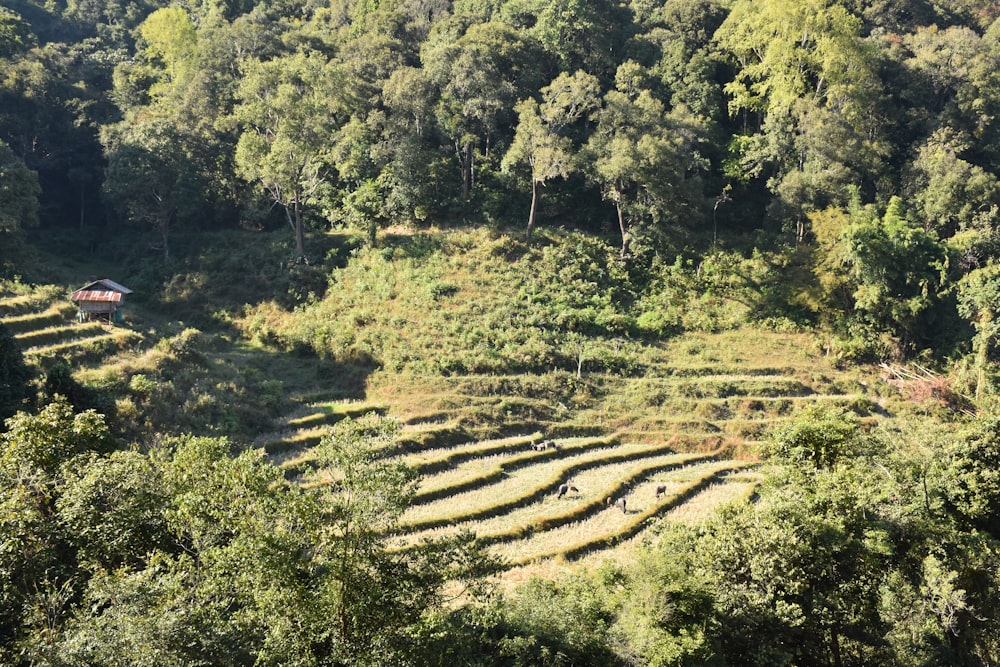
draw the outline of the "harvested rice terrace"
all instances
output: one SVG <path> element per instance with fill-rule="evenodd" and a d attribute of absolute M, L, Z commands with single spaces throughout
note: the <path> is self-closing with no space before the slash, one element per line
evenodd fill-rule
<path fill-rule="evenodd" d="M 20 295 L 0 298 L 0 320 L 12 333 L 27 360 L 36 361 L 56 357 L 62 357 L 67 359 L 100 358 L 142 338 L 141 334 L 122 327 L 110 327 L 96 322 L 78 323 L 73 316 L 77 309 L 71 304 L 51 297 L 43 298 L 36 295 Z"/>
<path fill-rule="evenodd" d="M 394 378 L 359 400 L 321 389 L 292 398 L 297 406 L 253 441 L 288 478 L 305 485 L 324 484 L 331 476 L 324 471 L 310 472 L 316 461 L 313 449 L 338 421 L 374 412 L 396 417 L 402 426 L 395 446 L 385 455 L 412 467 L 420 476 L 414 501 L 389 539 L 394 548 L 405 549 L 421 541 L 469 530 L 510 566 L 504 580 L 571 563 L 587 568 L 607 558 L 627 559 L 639 545 L 655 540 L 662 522 L 702 522 L 726 502 L 747 502 L 759 483 L 752 461 L 728 458 L 745 452 L 808 404 L 822 402 L 878 412 L 877 402 L 855 378 L 839 373 L 793 337 L 761 336 L 760 362 L 731 357 L 738 346 L 732 335 L 694 336 L 664 347 L 662 362 L 647 363 L 627 376 L 585 372 L 586 393 L 567 391 L 569 375 L 479 375 Z M 48 298 L 0 297 L 0 316 L 31 360 L 58 356 L 97 359 L 142 336 L 126 329 L 74 322 L 72 307 L 57 297 Z M 536 451 L 534 444 L 552 438 L 559 446 Z M 625 499 L 625 511 L 605 501 Z M 576 488 L 558 497 L 562 483 Z M 699 351 L 717 345 L 711 354 Z"/>
<path fill-rule="evenodd" d="M 742 464 L 729 461 L 697 466 L 692 470 L 680 471 L 679 479 L 668 485 L 667 497 L 655 500 L 656 480 L 647 481 L 637 486 L 633 492 L 624 496 L 628 501 L 625 512 L 613 505 L 579 520 L 519 539 L 501 543 L 490 550 L 511 564 L 524 564 L 538 559 L 557 557 L 575 559 L 597 551 L 611 549 L 620 542 L 639 534 L 662 512 L 685 501 L 724 472 L 740 469 Z"/>
<path fill-rule="evenodd" d="M 420 473 L 416 496 L 390 540 L 394 548 L 405 549 L 424 540 L 470 531 L 510 566 L 509 573 L 526 571 L 552 561 L 590 563 L 606 557 L 625 558 L 640 544 L 655 539 L 656 527 L 664 522 L 698 522 L 728 502 L 747 502 L 760 482 L 752 473 L 753 461 L 728 458 L 732 451 L 744 452 L 807 405 L 817 402 L 878 410 L 860 384 L 828 367 L 791 366 L 727 367 L 709 365 L 674 369 L 664 364 L 662 376 L 590 376 L 591 403 L 572 402 L 557 395 L 558 383 L 538 376 L 465 376 L 428 379 L 428 392 L 409 402 L 402 386 L 375 395 L 386 414 L 397 415 L 403 426 L 392 457 Z M 272 460 L 284 469 L 287 477 L 308 485 L 321 484 L 330 479 L 323 471 L 307 472 L 314 460 L 310 448 L 349 405 L 330 403 L 319 409 L 305 410 L 286 420 L 285 435 L 266 445 Z M 532 445 L 552 438 L 559 446 L 539 451 Z M 472 437 L 479 430 L 515 434 Z M 605 502 L 625 498 L 626 511 Z M 558 497 L 562 483 L 576 488 Z"/>
<path fill-rule="evenodd" d="M 573 567 L 594 570 L 606 561 L 625 562 L 632 560 L 637 549 L 643 546 L 654 544 L 658 541 L 658 526 L 669 521 L 694 525 L 704 522 L 727 503 L 749 502 L 761 482 L 761 476 L 751 471 L 732 470 L 718 474 L 694 492 L 679 498 L 675 496 L 665 503 L 669 507 L 660 512 L 658 520 L 650 522 L 650 527 L 633 536 L 615 541 L 612 545 L 604 544 L 594 546 L 588 550 L 572 552 L 562 557 L 516 561 L 505 574 L 504 581 L 509 586 L 531 575 L 543 576 Z M 674 490 L 679 483 L 686 487 L 697 473 L 695 466 L 671 473 Z"/>
<path fill-rule="evenodd" d="M 796 339 L 784 344 L 779 334 L 768 339 L 784 351 L 778 364 L 755 364 L 741 360 L 689 365 L 653 364 L 628 377 L 587 374 L 591 403 L 572 402 L 559 397 L 552 382 L 534 376 L 428 378 L 429 395 L 421 395 L 421 409 L 402 419 L 408 432 L 424 434 L 431 445 L 398 457 L 422 473 L 417 494 L 390 542 L 402 550 L 424 541 L 469 530 L 509 565 L 505 580 L 573 563 L 586 568 L 607 559 L 628 559 L 637 546 L 654 541 L 664 522 L 696 523 L 707 519 L 725 504 L 749 502 L 760 482 L 751 460 L 729 458 L 734 451 L 745 453 L 803 408 L 818 402 L 843 406 L 864 414 L 880 412 L 878 401 L 856 377 L 838 371 Z M 515 422 L 522 418 L 523 431 L 519 435 L 453 444 L 434 444 L 438 432 L 469 421 L 471 412 L 492 410 Z M 533 452 L 531 444 L 550 437 L 561 445 L 558 451 Z M 605 504 L 608 498 L 626 500 L 625 509 Z M 578 489 L 559 496 L 559 486 L 565 483 Z M 768 349 L 755 350 L 761 359 L 771 358 Z M 729 350 L 728 335 L 718 337 Z"/>
<path fill-rule="evenodd" d="M 88 338 L 101 335 L 105 332 L 104 327 L 98 323 L 92 322 L 77 324 L 62 324 L 40 328 L 16 334 L 15 338 L 23 348 L 32 349 L 59 343 L 63 343 L 82 338 Z"/>
<path fill-rule="evenodd" d="M 424 523 L 441 523 L 434 518 L 454 510 L 452 504 L 441 501 L 412 507 L 404 516 L 401 530 L 406 531 L 398 540 L 400 545 L 413 544 L 423 539 L 469 530 L 487 541 L 508 541 L 567 523 L 575 523 L 589 515 L 603 513 L 607 508 L 607 499 L 625 498 L 628 512 L 642 511 L 655 496 L 657 486 L 667 486 L 666 496 L 671 496 L 691 474 L 690 469 L 714 472 L 734 466 L 730 461 L 720 462 L 704 455 L 682 455 L 670 453 L 641 459 L 612 462 L 582 470 L 574 475 L 569 483 L 574 489 L 559 497 L 558 486 L 544 485 L 541 493 L 535 493 L 537 481 L 546 482 L 543 471 L 526 472 L 521 479 L 506 480 L 501 485 L 491 485 L 453 497 L 458 505 L 469 508 L 462 514 L 452 516 L 446 524 L 420 529 Z M 491 498 L 502 494 L 506 497 L 515 497 L 519 492 L 528 500 L 501 514 L 496 514 Z M 628 501 L 635 503 L 639 499 L 639 506 L 630 506 Z"/>
<path fill-rule="evenodd" d="M 695 515 L 704 517 L 725 502 L 746 501 L 756 486 L 756 481 L 745 478 L 732 482 L 748 464 L 734 461 L 718 461 L 708 457 L 693 458 L 666 454 L 643 464 L 636 461 L 611 464 L 580 473 L 572 479 L 577 490 L 560 497 L 555 492 L 500 515 L 449 523 L 441 526 L 406 532 L 393 539 L 395 548 L 405 548 L 423 541 L 467 531 L 474 533 L 492 552 L 512 567 L 553 558 L 572 560 L 599 557 L 621 557 L 638 544 L 642 535 L 649 541 L 648 532 L 658 519 L 684 510 L 687 522 Z M 624 509 L 616 503 L 606 504 L 607 497 L 626 500 Z M 623 485 L 617 484 L 619 479 L 629 480 Z"/>
<path fill-rule="evenodd" d="M 576 486 L 575 477 L 590 469 L 607 467 L 620 463 L 644 466 L 673 466 L 705 456 L 697 454 L 679 455 L 664 446 L 642 446 L 622 445 L 545 460 L 529 465 L 522 459 L 506 467 L 503 461 L 484 461 L 483 467 L 474 462 L 453 471 L 425 478 L 410 510 L 402 519 L 404 525 L 419 525 L 434 521 L 452 521 L 470 517 L 486 516 L 497 509 L 499 498 L 506 498 L 505 508 L 520 506 L 548 493 L 556 493 L 560 485 L 564 483 Z M 608 472 L 609 484 L 602 484 L 604 496 L 613 494 L 626 478 L 617 477 Z M 457 503 L 461 509 L 448 514 L 445 510 Z"/>
<path fill-rule="evenodd" d="M 41 312 L 32 312 L 22 315 L 7 316 L 0 314 L 3 323 L 14 336 L 30 333 L 47 327 L 63 325 L 73 317 L 73 308 L 67 304 L 62 306 L 54 305 Z"/>
<path fill-rule="evenodd" d="M 39 309 L 39 298 L 34 295 L 24 295 L 8 296 L 0 298 L 0 319 L 15 318 L 24 315 L 31 315 Z"/>

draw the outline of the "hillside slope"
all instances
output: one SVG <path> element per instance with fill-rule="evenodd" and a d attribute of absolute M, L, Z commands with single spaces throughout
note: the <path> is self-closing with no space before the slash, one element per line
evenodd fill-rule
<path fill-rule="evenodd" d="M 309 485 L 329 482 L 330 472 L 316 469 L 313 449 L 339 420 L 375 413 L 396 419 L 402 425 L 389 456 L 421 472 L 417 495 L 393 542 L 401 549 L 424 538 L 470 529 L 513 567 L 553 558 L 574 560 L 627 551 L 631 538 L 645 534 L 661 517 L 702 515 L 723 501 L 746 501 L 756 484 L 745 472 L 754 466 L 757 444 L 806 406 L 818 403 L 841 407 L 869 420 L 890 414 L 893 388 L 837 365 L 813 334 L 774 317 L 755 325 L 751 310 L 763 297 L 746 285 L 703 285 L 682 300 L 683 288 L 697 289 L 698 275 L 679 275 L 642 290 L 612 249 L 577 235 L 549 236 L 532 248 L 506 236 L 478 231 L 395 237 L 327 268 L 330 288 L 291 307 L 273 298 L 251 304 L 223 300 L 233 288 L 197 295 L 190 308 L 219 300 L 229 314 L 199 331 L 171 318 L 186 311 L 179 299 L 147 299 L 123 326 L 111 330 L 73 322 L 61 285 L 6 296 L 0 303 L 4 320 L 42 368 L 55 359 L 71 364 L 78 382 L 113 399 L 116 423 L 138 440 L 152 441 L 160 433 L 193 432 L 228 436 L 240 447 L 258 447 L 290 478 Z M 223 267 L 203 257 L 187 276 L 202 285 L 226 284 L 235 261 Z M 107 336 L 130 345 L 100 343 Z"/>

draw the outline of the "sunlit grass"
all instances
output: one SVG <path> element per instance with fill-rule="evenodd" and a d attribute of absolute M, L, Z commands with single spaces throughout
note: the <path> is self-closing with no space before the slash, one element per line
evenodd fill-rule
<path fill-rule="evenodd" d="M 702 523 L 721 507 L 732 502 L 746 501 L 759 484 L 751 481 L 723 481 L 712 485 L 686 502 L 673 509 L 664 516 L 665 521 L 693 524 Z"/>
<path fill-rule="evenodd" d="M 48 345 L 43 345 L 29 348 L 23 351 L 26 357 L 33 357 L 54 356 L 68 353 L 105 355 L 112 351 L 141 338 L 141 334 L 129 330 L 119 329 L 103 334 L 74 339 Z"/>
<path fill-rule="evenodd" d="M 618 492 L 618 480 L 628 479 L 637 472 L 651 467 L 684 462 L 690 458 L 684 455 L 664 454 L 664 455 L 610 464 L 578 472 L 564 479 L 566 483 L 575 487 L 576 491 L 570 491 L 562 498 L 554 491 L 532 504 L 512 510 L 500 516 L 470 521 L 457 522 L 439 528 L 415 532 L 406 536 L 400 543 L 414 543 L 426 538 L 433 538 L 468 530 L 480 537 L 514 536 L 518 532 L 531 533 L 542 519 L 553 519 L 572 512 L 577 508 L 597 503 L 603 506 L 606 498 Z M 648 490 L 655 496 L 655 485 L 668 485 L 668 494 L 689 480 L 693 473 L 686 467 L 678 470 L 652 474 L 643 484 L 643 492 Z M 712 464 L 691 465 L 694 468 Z"/>
<path fill-rule="evenodd" d="M 664 461 L 668 459 L 680 462 L 691 457 L 670 452 L 664 452 L 663 448 L 622 445 L 618 447 L 556 458 L 534 465 L 518 468 L 505 473 L 496 483 L 483 485 L 468 491 L 451 495 L 443 499 L 412 506 L 403 516 L 403 524 L 412 524 L 441 518 L 446 519 L 489 509 L 501 501 L 530 496 L 539 490 L 559 483 L 576 475 L 571 468 L 590 465 L 611 465 L 614 457 L 630 457 L 635 465 L 647 458 L 662 456 Z M 485 476 L 485 471 L 478 471 L 480 476 Z M 494 461 L 492 470 L 499 468 Z"/>
<path fill-rule="evenodd" d="M 492 553 L 512 562 L 525 562 L 537 558 L 545 558 L 568 552 L 573 548 L 586 547 L 604 541 L 614 542 L 617 536 L 627 532 L 633 525 L 639 516 L 644 515 L 658 504 L 655 498 L 655 481 L 644 483 L 623 496 L 627 499 L 627 511 L 623 512 L 619 507 L 612 505 L 586 519 L 533 535 L 529 538 L 500 544 L 490 548 Z M 725 461 L 695 466 L 678 472 L 678 477 L 672 480 L 680 483 L 673 490 L 674 495 L 684 487 L 684 481 L 690 485 L 734 466 L 732 462 Z"/>
<path fill-rule="evenodd" d="M 557 457 L 548 462 L 548 466 L 564 467 L 568 465 L 602 458 L 603 454 L 595 453 L 593 449 L 604 450 L 612 449 L 613 443 L 605 439 L 581 438 L 570 441 L 562 441 L 557 456 L 550 450 L 536 452 L 523 445 L 503 452 L 475 458 L 458 464 L 451 468 L 436 474 L 426 476 L 421 482 L 418 492 L 425 493 L 467 482 L 471 480 L 485 477 L 494 472 L 510 469 L 514 466 L 522 466 L 528 462 L 553 456 Z M 417 457 L 407 457 L 403 462 L 415 462 Z"/>

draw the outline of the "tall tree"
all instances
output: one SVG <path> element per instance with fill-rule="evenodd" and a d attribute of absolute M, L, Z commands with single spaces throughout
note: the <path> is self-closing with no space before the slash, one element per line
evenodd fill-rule
<path fill-rule="evenodd" d="M 546 182 L 557 177 L 565 178 L 575 169 L 573 163 L 574 157 L 569 139 L 558 135 L 547 126 L 539 112 L 536 100 L 529 99 L 521 102 L 515 107 L 519 120 L 513 141 L 501 165 L 509 171 L 514 164 L 522 162 L 527 164 L 530 171 L 531 199 L 526 232 L 526 241 L 530 243 L 536 220 L 536 213 L 540 187 L 544 186 Z"/>
<path fill-rule="evenodd" d="M 933 232 L 928 232 L 907 220 L 905 207 L 900 197 L 892 197 L 881 220 L 876 217 L 855 222 L 844 231 L 847 248 L 845 259 L 856 287 L 854 294 L 856 308 L 865 314 L 875 326 L 896 336 L 903 352 L 912 350 L 926 330 L 921 324 L 939 297 L 945 257 L 944 247 Z"/>
<path fill-rule="evenodd" d="M 488 161 L 496 148 L 502 149 L 500 138 L 512 119 L 511 111 L 520 92 L 531 84 L 530 77 L 536 73 L 529 67 L 531 51 L 523 36 L 509 26 L 494 22 L 474 25 L 457 38 L 449 39 L 445 36 L 429 43 L 422 56 L 425 69 L 440 91 L 435 111 L 441 132 L 452 143 L 461 174 L 461 199 L 464 204 L 469 202 L 474 186 L 477 160 Z M 530 86 L 529 91 L 538 89 Z"/>
<path fill-rule="evenodd" d="M 165 261 L 170 255 L 170 232 L 179 217 L 193 217 L 193 209 L 197 210 L 202 193 L 195 162 L 185 148 L 188 142 L 181 129 L 169 119 L 154 116 L 134 123 L 125 122 L 106 129 L 104 139 L 109 163 L 103 188 L 112 202 L 131 221 L 150 225 L 159 235 L 159 241 Z"/>
<path fill-rule="evenodd" d="M 797 239 L 804 238 L 807 212 L 824 208 L 831 198 L 843 197 L 845 184 L 872 178 L 885 149 L 880 143 L 877 91 L 882 89 L 877 74 L 877 57 L 869 42 L 861 38 L 862 21 L 836 0 L 765 0 L 761 2 L 738 1 L 715 35 L 718 45 L 732 56 L 737 74 L 725 87 L 731 115 L 742 118 L 745 138 L 733 142 L 731 149 L 737 162 L 743 162 L 743 175 L 768 177 L 768 185 L 779 197 L 778 217 L 795 221 Z"/>
<path fill-rule="evenodd" d="M 30 170 L 26 166 L 5 143 L 0 142 L 0 232 L 10 232 L 37 224 L 38 220 L 38 196 L 41 191 L 36 174 Z"/>
<path fill-rule="evenodd" d="M 526 163 L 530 169 L 531 198 L 526 235 L 529 244 L 535 226 L 539 189 L 548 181 L 557 177 L 565 178 L 576 169 L 576 149 L 566 131 L 569 126 L 587 116 L 600 104 L 599 82 L 595 77 L 579 71 L 573 76 L 563 73 L 541 91 L 543 101 L 541 105 L 533 99 L 524 100 L 515 107 L 519 118 L 513 141 L 502 163 L 503 168 L 510 171 L 517 163 Z"/>
<path fill-rule="evenodd" d="M 697 122 L 683 115 L 683 110 L 668 113 L 662 102 L 637 84 L 641 68 L 630 61 L 619 68 L 617 88 L 604 96 L 602 108 L 596 112 L 596 125 L 587 145 L 590 178 L 601 188 L 604 198 L 614 204 L 621 238 L 621 255 L 626 256 L 635 237 L 654 237 L 664 225 L 680 220 L 686 208 L 690 212 L 697 199 L 691 176 L 704 166 L 696 148 Z"/>
<path fill-rule="evenodd" d="M 102 136 L 109 165 L 104 189 L 118 210 L 134 221 L 150 224 L 160 233 L 164 256 L 169 257 L 169 230 L 179 223 L 204 228 L 233 210 L 236 188 L 231 161 L 236 138 L 226 134 L 219 122 L 230 113 L 236 70 L 228 61 L 243 35 L 209 20 L 203 36 L 186 11 L 177 5 L 152 12 L 139 27 L 138 58 L 120 64 L 115 71 L 115 96 L 125 120 L 105 127 Z"/>
<path fill-rule="evenodd" d="M 233 116 L 242 129 L 236 152 L 236 165 L 241 176 L 249 181 L 258 183 L 274 203 L 282 207 L 295 236 L 296 251 L 299 256 L 305 256 L 303 211 L 330 179 L 324 155 L 342 121 L 343 108 L 340 102 L 340 74 L 321 53 L 300 52 L 270 60 L 249 62 L 237 93 L 239 102 Z"/>
<path fill-rule="evenodd" d="M 627 36 L 626 29 L 630 22 L 630 17 L 620 5 L 606 0 L 555 0 L 536 4 L 536 20 L 531 32 L 548 52 L 554 54 L 561 70 L 565 72 L 584 70 L 597 76 L 606 83 L 613 75 Z"/>
<path fill-rule="evenodd" d="M 0 420 L 4 420 L 13 415 L 24 406 L 25 401 L 30 395 L 30 381 L 34 375 L 30 368 L 25 364 L 22 352 L 15 339 L 6 327 L 0 324 Z"/>
<path fill-rule="evenodd" d="M 917 154 L 907 170 L 906 193 L 914 200 L 915 216 L 928 230 L 934 230 L 941 238 L 949 238 L 960 232 L 970 232 L 982 236 L 990 236 L 997 224 L 1000 201 L 1000 183 L 995 174 L 963 158 L 972 151 L 972 141 L 944 128 L 934 132 L 917 150 Z"/>
<path fill-rule="evenodd" d="M 976 375 L 976 400 L 985 401 L 996 389 L 990 379 L 996 369 L 997 344 L 1000 339 L 1000 319 L 998 309 L 1000 302 L 1000 268 L 994 260 L 984 266 L 973 269 L 957 283 L 958 308 L 961 315 L 971 322 L 976 332 L 973 342 L 974 368 Z"/>

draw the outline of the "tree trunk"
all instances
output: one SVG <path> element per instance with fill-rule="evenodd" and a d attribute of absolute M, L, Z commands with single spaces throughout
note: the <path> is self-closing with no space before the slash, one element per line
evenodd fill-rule
<path fill-rule="evenodd" d="M 842 661 L 839 643 L 839 636 L 835 628 L 831 628 L 831 647 L 832 659 L 834 667 L 842 667 Z"/>
<path fill-rule="evenodd" d="M 305 257 L 304 244 L 304 234 L 301 207 L 297 197 L 293 202 L 294 228 L 295 232 L 296 252 L 299 257 Z"/>
<path fill-rule="evenodd" d="M 536 209 L 539 183 L 537 180 L 532 179 L 532 195 L 526 235 L 526 241 L 529 245 L 531 243 L 532 235 L 535 224 Z"/>
<path fill-rule="evenodd" d="M 163 248 L 163 256 L 164 262 L 169 261 L 169 242 L 168 240 L 169 224 L 163 224 L 160 228 L 162 242 Z"/>
<path fill-rule="evenodd" d="M 623 258 L 626 256 L 628 249 L 628 236 L 624 219 L 623 208 L 620 199 L 615 202 L 618 218 L 622 241 L 621 254 Z"/>
<path fill-rule="evenodd" d="M 473 166 L 472 162 L 473 148 L 471 143 L 464 146 L 461 153 L 461 159 L 463 176 L 462 197 L 464 202 L 468 202 L 471 195 L 473 172 Z"/>

